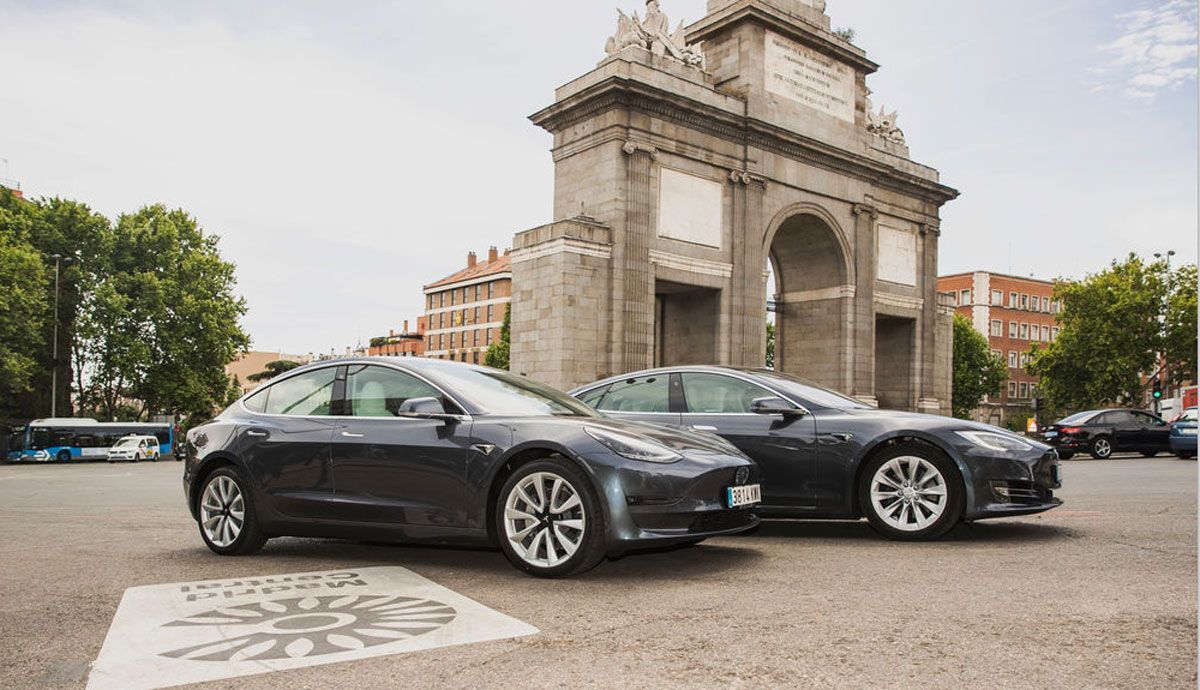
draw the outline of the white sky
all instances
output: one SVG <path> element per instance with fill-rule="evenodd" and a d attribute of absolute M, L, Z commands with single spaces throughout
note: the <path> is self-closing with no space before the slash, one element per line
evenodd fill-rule
<path fill-rule="evenodd" d="M 240 287 L 251 305 L 246 324 L 258 349 L 306 352 L 341 348 L 394 328 L 422 312 L 421 286 L 463 267 L 467 251 L 508 244 L 515 232 L 551 221 L 550 137 L 525 119 L 552 101 L 554 88 L 594 67 L 615 24 L 614 0 L 284 1 L 183 3 L 158 0 L 0 0 L 0 63 L 6 67 L 0 112 L 0 176 L 18 179 L 28 194 L 75 198 L 110 216 L 156 201 L 185 208 L 222 239 L 222 252 L 239 265 Z M 1195 262 L 1197 229 L 1196 9 L 1190 0 L 828 0 L 834 26 L 855 28 L 857 41 L 884 68 L 870 79 L 876 104 L 898 109 L 915 159 L 937 168 L 964 196 L 944 209 L 941 272 L 984 269 L 1049 277 L 1081 275 L 1131 251 L 1149 254 L 1171 247 Z M 663 0 L 672 21 L 701 17 L 706 0 Z M 642 9 L 640 0 L 619 0 L 624 10 Z"/>

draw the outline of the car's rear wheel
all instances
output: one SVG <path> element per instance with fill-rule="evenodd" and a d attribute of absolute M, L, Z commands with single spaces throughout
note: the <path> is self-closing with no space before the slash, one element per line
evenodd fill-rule
<path fill-rule="evenodd" d="M 954 527 L 962 517 L 965 500 L 961 477 L 952 462 L 937 450 L 918 443 L 903 443 L 892 447 L 868 461 L 863 473 L 859 489 L 860 504 L 871 524 L 878 532 L 891 539 L 913 541 L 937 539 Z"/>
<path fill-rule="evenodd" d="M 1188 460 L 1193 459 L 1197 454 L 1190 452 L 1179 452 L 1175 454 L 1178 458 Z"/>
<path fill-rule="evenodd" d="M 1140 453 L 1146 458 L 1151 458 L 1156 457 L 1159 453 L 1159 451 L 1145 450 Z"/>
<path fill-rule="evenodd" d="M 1102 460 L 1111 458 L 1114 449 L 1111 438 L 1107 436 L 1098 436 L 1091 441 L 1090 448 L 1090 453 L 1093 458 Z"/>
<path fill-rule="evenodd" d="M 494 509 L 498 536 L 502 550 L 515 567 L 537 577 L 563 577 L 580 573 L 595 567 L 604 557 L 606 550 L 604 522 L 599 503 L 587 478 L 566 460 L 549 458 L 521 466 L 504 482 Z"/>
<path fill-rule="evenodd" d="M 221 555 L 244 555 L 260 549 L 267 540 L 260 527 L 247 483 L 235 467 L 225 467 L 217 470 L 206 478 L 199 500 L 198 513 L 198 523 L 202 537 L 211 550 Z"/>

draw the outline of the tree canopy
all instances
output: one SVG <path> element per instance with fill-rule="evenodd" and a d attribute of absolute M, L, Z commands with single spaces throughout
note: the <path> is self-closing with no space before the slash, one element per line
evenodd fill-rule
<path fill-rule="evenodd" d="M 490 345 L 485 356 L 485 365 L 494 368 L 508 370 L 510 365 L 511 308 L 511 303 L 507 306 L 498 342 Z"/>
<path fill-rule="evenodd" d="M 998 395 L 1008 378 L 1007 366 L 1003 359 L 993 353 L 986 338 L 975 329 L 970 319 L 963 315 L 955 313 L 953 325 L 953 383 L 952 406 L 954 416 L 963 419 L 969 419 L 972 411 L 988 396 Z"/>
<path fill-rule="evenodd" d="M 1035 346 L 1028 370 L 1041 378 L 1041 388 L 1052 411 L 1076 410 L 1109 405 L 1135 404 L 1142 399 L 1148 383 L 1142 376 L 1157 374 L 1160 353 L 1164 353 L 1181 376 L 1194 377 L 1196 356 L 1195 266 L 1185 266 L 1171 276 L 1172 294 L 1168 296 L 1168 272 L 1165 262 L 1148 263 L 1133 253 L 1123 261 L 1114 261 L 1109 268 L 1077 282 L 1057 284 L 1055 294 L 1064 306 L 1057 318 L 1062 327 L 1058 339 L 1046 346 Z"/>
<path fill-rule="evenodd" d="M 273 379 L 300 366 L 300 363 L 288 360 L 278 360 L 267 363 L 264 367 L 264 371 L 250 375 L 247 378 L 250 382 L 259 383 Z"/>

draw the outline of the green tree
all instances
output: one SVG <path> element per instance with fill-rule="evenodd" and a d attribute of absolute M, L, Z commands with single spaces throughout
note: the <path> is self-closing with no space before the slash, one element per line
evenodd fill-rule
<path fill-rule="evenodd" d="M 952 407 L 954 416 L 963 419 L 969 419 L 972 411 L 988 396 L 998 395 L 1008 378 L 1007 364 L 991 351 L 987 339 L 975 329 L 970 319 L 961 314 L 955 314 L 953 325 L 953 380 Z"/>
<path fill-rule="evenodd" d="M 768 322 L 766 326 L 766 358 L 765 365 L 767 369 L 775 369 L 777 336 L 777 329 L 775 324 Z"/>
<path fill-rule="evenodd" d="M 118 416 L 122 400 L 137 400 L 137 419 L 155 413 L 190 417 L 206 415 L 226 401 L 231 383 L 223 368 L 251 343 L 240 323 L 246 309 L 244 300 L 236 294 L 235 265 L 220 258 L 217 236 L 204 233 L 195 219 L 184 212 L 155 205 L 120 217 L 110 233 L 107 248 L 112 263 L 86 300 L 78 355 L 88 374 L 87 399 L 105 419 Z"/>
<path fill-rule="evenodd" d="M 488 348 L 485 358 L 485 365 L 494 368 L 508 370 L 510 365 L 510 341 L 511 319 L 511 302 L 506 309 L 500 334 L 499 340 Z"/>
<path fill-rule="evenodd" d="M 1171 278 L 1171 293 L 1167 307 L 1164 352 L 1170 364 L 1170 377 L 1173 383 L 1178 385 L 1196 380 L 1198 344 L 1197 337 L 1197 313 L 1198 309 L 1197 294 L 1197 266 L 1187 265 L 1177 270 Z"/>
<path fill-rule="evenodd" d="M 48 360 L 48 352 L 42 349 L 41 331 L 48 314 L 45 286 L 47 275 L 45 264 L 41 256 L 29 241 L 29 219 L 0 204 L 0 416 L 27 416 L 11 404 L 15 395 L 28 393 L 37 373 Z M 7 190 L 0 190 L 0 194 L 8 194 Z"/>
<path fill-rule="evenodd" d="M 248 381 L 255 383 L 259 383 L 273 379 L 300 366 L 300 363 L 287 360 L 280 360 L 267 363 L 264 367 L 264 371 L 247 376 Z"/>
<path fill-rule="evenodd" d="M 1056 286 L 1055 296 L 1063 305 L 1058 317 L 1061 328 L 1059 337 L 1047 346 L 1034 346 L 1028 371 L 1041 379 L 1041 390 L 1051 411 L 1075 410 L 1141 401 L 1145 388 L 1141 373 L 1157 371 L 1156 363 L 1163 344 L 1162 318 L 1166 301 L 1166 271 L 1164 263 L 1148 263 L 1132 254 L 1123 261 L 1114 261 L 1108 269 L 1075 283 L 1062 282 Z"/>

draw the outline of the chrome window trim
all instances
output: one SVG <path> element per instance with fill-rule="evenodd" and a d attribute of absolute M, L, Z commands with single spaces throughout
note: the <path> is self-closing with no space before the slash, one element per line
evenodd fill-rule
<path fill-rule="evenodd" d="M 352 360 L 334 360 L 327 366 L 321 366 L 289 373 L 258 388 L 239 399 L 237 403 L 241 410 L 254 417 L 291 419 L 330 420 L 375 420 L 392 422 L 397 420 L 420 421 L 429 421 L 429 418 L 419 417 L 359 417 L 351 415 L 285 415 L 255 412 L 245 406 L 245 400 L 270 387 L 294 377 L 328 369 L 335 369 L 342 366 L 382 366 L 412 376 L 432 387 L 456 405 L 465 414 L 459 415 L 449 415 L 458 422 L 473 421 L 473 417 L 455 396 L 451 395 L 442 387 L 422 375 L 402 367 L 392 365 L 389 361 L 382 361 L 351 359 Z"/>
<path fill-rule="evenodd" d="M 571 396 L 577 399 L 600 387 L 624 380 L 654 375 L 667 375 L 693 373 L 718 375 L 737 379 L 761 388 L 765 388 L 776 396 L 793 404 L 806 415 L 811 416 L 812 412 L 810 408 L 787 394 L 767 388 L 761 383 L 750 378 L 740 372 L 722 369 L 716 370 L 686 366 L 674 368 L 663 368 L 639 371 L 616 377 L 609 377 L 579 390 Z M 727 416 L 733 415 L 754 416 L 762 416 L 755 413 L 698 413 L 685 412 L 681 413 L 656 413 L 660 414 L 673 414 Z M 653 413 L 633 413 L 637 414 L 655 414 Z"/>

